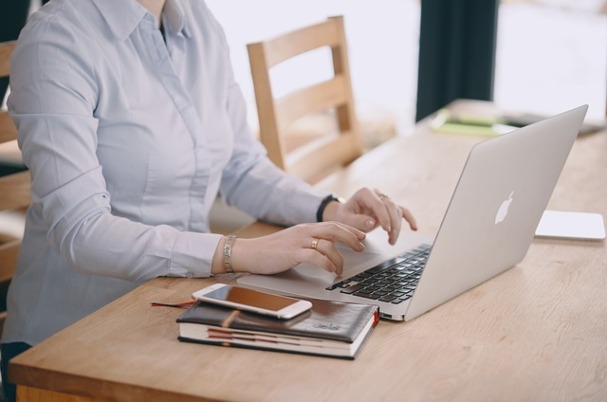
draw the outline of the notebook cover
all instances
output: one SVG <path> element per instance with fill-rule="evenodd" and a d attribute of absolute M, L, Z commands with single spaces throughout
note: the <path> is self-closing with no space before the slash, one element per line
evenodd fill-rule
<path fill-rule="evenodd" d="M 199 301 L 177 319 L 177 323 L 193 323 L 251 331 L 272 333 L 284 335 L 332 340 L 350 343 L 355 340 L 372 316 L 376 315 L 378 308 L 373 305 L 348 303 L 320 300 L 309 300 L 313 303 L 311 310 L 288 320 L 283 320 L 221 306 L 211 304 Z"/>
<path fill-rule="evenodd" d="M 241 343 L 226 341 L 217 341 L 206 339 L 197 339 L 179 336 L 178 340 L 183 342 L 203 344 L 227 347 L 231 347 L 256 350 L 287 353 L 315 356 L 336 358 L 350 360 L 354 360 L 357 354 L 360 350 L 374 328 L 373 326 L 364 336 L 360 344 L 355 350 L 349 351 L 335 351 L 325 348 L 318 348 L 314 350 L 310 348 L 306 350 L 297 347 L 285 348 L 277 348 L 272 345 L 246 345 Z"/>

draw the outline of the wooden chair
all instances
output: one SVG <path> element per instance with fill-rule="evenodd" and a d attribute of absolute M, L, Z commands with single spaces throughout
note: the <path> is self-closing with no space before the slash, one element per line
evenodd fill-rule
<path fill-rule="evenodd" d="M 13 162 L 0 161 L 0 330 L 1 332 L 6 316 L 6 292 L 15 269 L 18 254 L 21 243 L 22 233 L 17 233 L 9 228 L 10 217 L 16 215 L 23 216 L 23 212 L 31 202 L 30 176 L 23 166 Z M 18 149 L 16 145 L 17 131 L 6 109 L 0 109 L 0 152 L 9 148 L 11 153 Z M 8 77 L 10 70 L 10 58 L 15 46 L 15 42 L 0 42 L 0 77 Z"/>
<path fill-rule="evenodd" d="M 267 149 L 269 157 L 277 166 L 311 183 L 315 183 L 332 171 L 348 164 L 361 155 L 364 149 L 357 121 L 352 91 L 343 16 L 329 18 L 323 22 L 296 30 L 268 40 L 248 45 L 249 58 L 256 99 L 260 131 L 260 139 Z M 327 47 L 331 49 L 333 68 L 333 77 L 326 81 L 303 88 L 277 98 L 274 94 L 270 76 L 270 71 L 272 67 L 305 53 Z M 293 143 L 289 144 L 289 131 L 295 123 L 304 118 L 313 117 L 327 111 L 334 111 L 336 122 L 337 132 L 332 135 L 324 135 L 309 141 L 291 138 Z"/>

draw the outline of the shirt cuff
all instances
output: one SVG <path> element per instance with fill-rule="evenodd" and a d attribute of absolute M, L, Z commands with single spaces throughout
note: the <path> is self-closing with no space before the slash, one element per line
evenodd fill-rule
<path fill-rule="evenodd" d="M 169 275 L 179 277 L 207 277 L 211 276 L 211 271 L 212 261 L 217 247 L 223 235 L 219 234 L 187 232 L 180 232 L 177 237 L 172 251 Z"/>

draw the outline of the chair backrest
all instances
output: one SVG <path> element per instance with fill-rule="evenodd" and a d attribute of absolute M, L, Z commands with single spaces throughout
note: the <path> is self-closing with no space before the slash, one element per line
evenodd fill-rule
<path fill-rule="evenodd" d="M 356 116 L 351 84 L 343 16 L 329 18 L 323 22 L 292 31 L 272 39 L 247 45 L 259 119 L 260 139 L 267 149 L 269 157 L 277 166 L 313 184 L 335 169 L 348 164 L 361 155 L 364 150 Z M 272 67 L 302 54 L 325 47 L 331 48 L 333 67 L 333 78 L 295 91 L 277 98 L 273 92 L 270 71 Z M 317 138 L 293 149 L 288 142 L 288 133 L 293 124 L 305 117 L 317 115 L 326 111 L 334 111 L 338 133 Z"/>
<path fill-rule="evenodd" d="M 16 139 L 16 129 L 6 110 L 0 109 L 0 144 Z M 10 70 L 10 59 L 15 46 L 15 41 L 8 42 L 0 42 L 0 78 L 9 76 Z M 0 99 L 0 107 L 1 105 L 2 99 Z"/>
<path fill-rule="evenodd" d="M 6 314 L 5 309 L 6 291 L 14 272 L 21 242 L 22 234 L 15 234 L 13 230 L 9 230 L 8 226 L 13 219 L 15 213 L 22 212 L 31 202 L 30 177 L 29 172 L 24 170 L 24 167 L 11 161 L 7 162 L 2 160 L 3 150 L 9 149 L 12 154 L 16 148 L 17 131 L 6 109 L 0 109 L 0 331 L 2 328 Z M 0 77 L 8 77 L 10 72 L 10 59 L 15 46 L 15 41 L 0 43 Z"/>

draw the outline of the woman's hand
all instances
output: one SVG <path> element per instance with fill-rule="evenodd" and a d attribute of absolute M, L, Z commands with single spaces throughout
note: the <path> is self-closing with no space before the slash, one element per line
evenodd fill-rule
<path fill-rule="evenodd" d="M 323 222 L 321 223 L 301 224 L 281 230 L 272 234 L 252 239 L 238 238 L 235 242 L 232 249 L 232 266 L 235 272 L 246 272 L 262 274 L 272 274 L 284 271 L 294 267 L 301 263 L 306 262 L 319 266 L 330 272 L 341 274 L 343 270 L 343 258 L 337 249 L 335 243 L 339 242 L 356 251 L 361 251 L 365 248 L 361 241 L 365 239 L 365 233 L 353 227 L 337 222 Z M 218 246 L 213 261 L 212 273 L 223 273 L 222 253 L 224 241 L 221 241 Z"/>
<path fill-rule="evenodd" d="M 323 221 L 337 221 L 354 227 L 367 232 L 373 229 L 379 225 L 389 234 L 389 244 L 395 244 L 400 232 L 403 218 L 407 221 L 412 230 L 417 230 L 417 225 L 415 219 L 410 211 L 406 208 L 397 204 L 387 196 L 378 190 L 372 190 L 368 188 L 363 188 L 358 191 L 348 200 L 344 203 L 337 202 L 331 202 L 325 209 L 323 216 Z"/>

